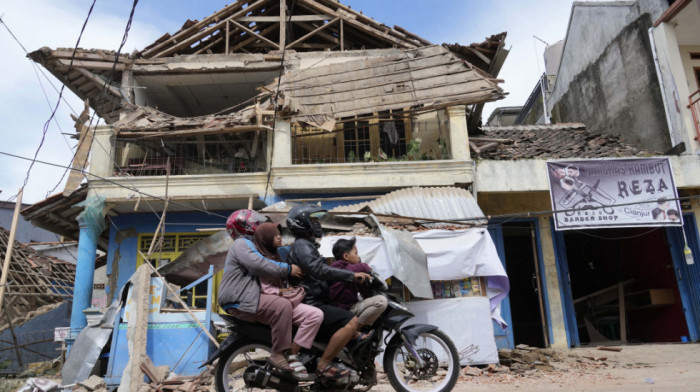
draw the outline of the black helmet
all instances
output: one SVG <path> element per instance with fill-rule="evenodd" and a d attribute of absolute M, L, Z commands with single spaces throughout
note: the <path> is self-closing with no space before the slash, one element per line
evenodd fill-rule
<path fill-rule="evenodd" d="M 295 237 L 305 237 L 312 236 L 320 239 L 323 235 L 323 232 L 320 223 L 317 221 L 328 212 L 319 206 L 309 205 L 299 205 L 292 208 L 288 214 L 286 222 L 288 228 Z M 317 218 L 312 220 L 311 218 Z"/>

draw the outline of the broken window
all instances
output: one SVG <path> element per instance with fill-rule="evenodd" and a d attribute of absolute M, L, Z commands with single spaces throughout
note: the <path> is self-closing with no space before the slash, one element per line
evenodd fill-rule
<path fill-rule="evenodd" d="M 334 130 L 329 131 L 299 123 L 292 124 L 292 163 L 297 164 L 350 163 L 394 161 L 451 159 L 449 152 L 449 140 L 447 126 L 444 121 L 439 119 L 436 112 L 427 113 L 413 118 L 402 110 L 380 112 L 373 118 L 345 118 L 338 121 Z"/>
<path fill-rule="evenodd" d="M 200 240 L 209 236 L 209 234 L 195 233 L 175 233 L 171 234 L 166 234 L 158 240 L 163 242 L 162 251 L 158 245 L 158 252 L 153 252 L 149 261 L 154 267 L 158 268 L 170 262 L 175 260 L 188 248 Z M 181 297 L 189 307 L 202 309 L 206 308 L 207 289 L 208 281 L 203 281 L 192 288 L 186 291 L 181 292 Z M 143 234 L 139 236 L 139 248 L 143 254 L 147 254 L 153 239 L 153 234 Z M 212 296 L 214 305 L 217 303 L 216 298 L 221 272 L 214 278 L 214 286 Z M 137 268 L 145 261 L 139 252 L 137 259 Z"/>
<path fill-rule="evenodd" d="M 118 138 L 116 143 L 115 162 L 115 176 L 150 176 L 175 175 L 219 174 L 228 173 L 244 173 L 265 171 L 266 166 L 264 148 L 265 133 L 259 132 L 225 134 L 163 139 L 159 138 L 140 139 L 136 138 Z"/>

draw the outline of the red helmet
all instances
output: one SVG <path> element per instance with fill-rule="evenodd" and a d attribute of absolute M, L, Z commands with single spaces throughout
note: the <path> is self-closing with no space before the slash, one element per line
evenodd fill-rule
<path fill-rule="evenodd" d="M 266 217 L 252 210 L 244 209 L 233 211 L 233 213 L 228 217 L 226 224 L 227 230 L 233 239 L 241 235 L 253 235 L 259 225 L 268 221 Z"/>

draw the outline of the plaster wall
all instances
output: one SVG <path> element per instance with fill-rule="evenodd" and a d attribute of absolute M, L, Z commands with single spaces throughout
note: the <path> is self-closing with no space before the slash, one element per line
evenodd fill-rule
<path fill-rule="evenodd" d="M 642 0 L 638 1 L 574 2 L 571 13 L 560 64 L 557 74 L 557 80 L 552 95 L 552 101 L 556 101 L 569 89 L 569 85 L 580 72 L 598 59 L 607 45 L 629 24 L 645 12 L 649 13 L 652 20 L 656 20 L 668 6 L 668 2 L 663 0 Z"/>
<path fill-rule="evenodd" d="M 546 164 L 546 160 L 536 159 L 529 160 L 502 161 L 490 160 L 484 160 L 477 162 L 475 173 L 475 179 L 478 189 L 480 203 L 487 193 L 510 192 L 523 192 L 542 191 L 549 192 Z M 670 159 L 675 181 L 677 188 L 700 188 L 700 155 L 682 155 L 680 156 L 671 156 Z"/>
<path fill-rule="evenodd" d="M 570 35 L 559 72 L 576 68 L 578 72 L 574 75 L 559 75 L 552 96 L 548 104 L 554 122 L 584 122 L 589 129 L 610 135 L 620 136 L 624 142 L 652 151 L 664 152 L 672 147 L 668 131 L 663 101 L 661 94 L 648 35 L 652 21 L 649 14 L 643 14 L 632 20 L 607 42 L 600 42 L 602 51 L 599 56 L 579 70 L 582 59 L 567 58 L 578 53 L 579 43 L 582 48 L 587 48 L 583 41 L 590 39 L 586 36 L 574 36 Z M 590 28 L 604 28 L 611 16 L 606 13 L 591 12 L 573 23 L 591 23 Z M 565 90 L 561 77 L 571 77 Z M 596 22 L 585 17 L 600 17 Z M 625 20 L 635 13 L 626 13 Z M 581 42 L 573 42 L 575 37 Z"/>

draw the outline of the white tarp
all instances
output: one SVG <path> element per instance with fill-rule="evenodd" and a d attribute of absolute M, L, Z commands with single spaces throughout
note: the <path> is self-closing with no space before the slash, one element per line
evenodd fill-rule
<path fill-rule="evenodd" d="M 489 301 L 484 296 L 420 301 L 412 301 L 405 304 L 414 312 L 415 317 L 410 320 L 409 324 L 427 324 L 436 325 L 451 338 L 460 353 L 460 361 L 462 365 L 498 363 L 497 346 L 494 337 L 493 324 L 489 316 L 490 310 Z"/>
<path fill-rule="evenodd" d="M 499 258 L 494 244 L 487 230 L 482 227 L 455 231 L 447 230 L 432 230 L 411 233 L 427 256 L 428 276 L 426 280 L 456 280 L 476 276 L 485 277 L 487 289 L 486 293 L 490 303 L 492 317 L 502 325 L 506 326 L 500 316 L 500 303 L 509 292 L 509 284 L 506 272 Z M 383 278 L 389 278 L 395 274 L 391 264 L 387 247 L 382 238 L 358 236 L 356 245 L 363 262 L 367 263 Z M 338 238 L 351 238 L 351 236 L 329 236 L 321 239 L 320 253 L 326 257 L 332 257 L 332 246 Z"/>

